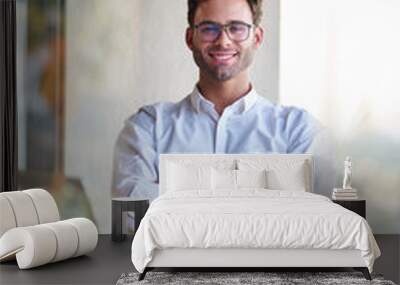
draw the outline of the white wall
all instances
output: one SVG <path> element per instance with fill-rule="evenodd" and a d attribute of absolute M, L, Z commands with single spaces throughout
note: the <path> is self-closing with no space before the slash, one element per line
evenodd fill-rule
<path fill-rule="evenodd" d="M 180 0 L 86 0 L 84 1 L 66 1 L 67 16 L 66 21 L 66 115 L 65 167 L 66 175 L 80 177 L 93 207 L 95 217 L 101 233 L 109 233 L 111 217 L 110 193 L 112 166 L 112 154 L 115 141 L 125 119 L 142 105 L 163 101 L 178 101 L 191 91 L 197 79 L 197 69 L 184 42 L 184 34 L 186 27 L 187 2 Z M 252 73 L 255 85 L 261 94 L 274 101 L 278 99 L 278 27 L 278 0 L 265 1 L 266 13 L 263 24 L 266 30 L 264 46 L 258 53 Z"/>
<path fill-rule="evenodd" d="M 361 198 L 367 199 L 367 218 L 375 233 L 400 233 L 400 130 L 398 126 L 400 119 L 400 87 L 399 83 L 400 65 L 400 0 L 282 0 L 280 15 L 281 28 L 280 33 L 280 101 L 284 104 L 299 105 L 311 112 L 328 127 L 336 139 L 338 150 L 336 154 L 339 186 L 342 177 L 343 161 L 346 155 L 352 155 L 354 168 L 353 172 L 354 186 L 359 190 Z"/>

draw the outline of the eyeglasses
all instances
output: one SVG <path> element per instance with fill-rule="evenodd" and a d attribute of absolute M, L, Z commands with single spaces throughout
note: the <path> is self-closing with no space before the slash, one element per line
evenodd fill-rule
<path fill-rule="evenodd" d="M 247 40 L 250 34 L 250 30 L 254 26 L 247 23 L 239 21 L 233 21 L 227 24 L 223 25 L 215 22 L 206 21 L 199 24 L 193 26 L 198 32 L 199 37 L 202 42 L 213 42 L 217 40 L 221 35 L 224 30 L 231 41 L 240 42 Z"/>

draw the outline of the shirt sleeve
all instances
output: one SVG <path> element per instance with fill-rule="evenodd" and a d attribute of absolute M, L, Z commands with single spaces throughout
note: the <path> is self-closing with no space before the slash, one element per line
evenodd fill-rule
<path fill-rule="evenodd" d="M 120 133 L 115 146 L 114 157 L 112 191 L 114 197 L 131 197 L 148 199 L 152 201 L 158 196 L 159 192 L 157 164 L 158 154 L 157 155 L 155 136 L 155 111 L 149 105 L 140 109 L 138 112 L 125 122 L 125 126 Z"/>
<path fill-rule="evenodd" d="M 288 153 L 306 153 L 312 144 L 317 134 L 321 131 L 322 127 L 318 121 L 309 113 L 301 109 L 293 108 L 289 113 L 286 124 L 288 132 Z"/>

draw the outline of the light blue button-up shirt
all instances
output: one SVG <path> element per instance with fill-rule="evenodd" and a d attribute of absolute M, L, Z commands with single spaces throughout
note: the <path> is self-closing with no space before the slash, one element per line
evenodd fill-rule
<path fill-rule="evenodd" d="M 114 156 L 113 192 L 116 196 L 148 198 L 152 200 L 158 196 L 159 167 L 159 154 L 164 153 L 302 153 L 310 152 L 316 136 L 322 129 L 319 123 L 306 111 L 295 107 L 286 107 L 274 104 L 257 94 L 254 89 L 224 109 L 222 115 L 217 114 L 213 103 L 204 98 L 195 86 L 192 93 L 177 103 L 164 102 L 142 107 L 138 112 L 125 121 L 125 125 L 117 140 Z"/>

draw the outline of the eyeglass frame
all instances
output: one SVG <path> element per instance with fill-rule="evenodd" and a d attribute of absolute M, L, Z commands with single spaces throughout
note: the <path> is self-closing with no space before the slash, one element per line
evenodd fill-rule
<path fill-rule="evenodd" d="M 250 24 L 245 22 L 239 21 L 232 21 L 226 24 L 221 24 L 217 22 L 209 21 L 204 21 L 192 26 L 191 28 L 195 30 L 205 24 L 213 24 L 219 27 L 219 33 L 214 40 L 210 41 L 202 41 L 205 42 L 214 42 L 218 40 L 221 36 L 223 32 L 225 32 L 229 39 L 234 42 L 243 42 L 247 40 L 250 36 L 250 32 L 252 28 L 257 27 L 255 24 Z M 236 23 L 237 24 L 241 24 L 247 27 L 248 29 L 247 37 L 244 39 L 239 41 L 232 39 L 227 28 L 231 25 Z"/>

